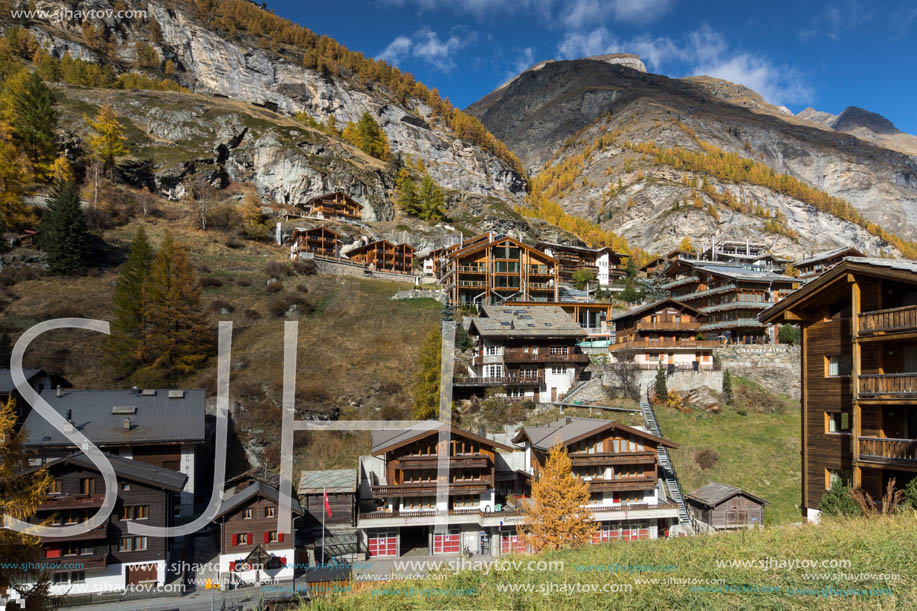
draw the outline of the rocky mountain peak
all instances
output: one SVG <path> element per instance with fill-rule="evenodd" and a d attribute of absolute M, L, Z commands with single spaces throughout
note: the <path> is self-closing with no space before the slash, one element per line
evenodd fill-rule
<path fill-rule="evenodd" d="M 896 134 L 900 132 L 891 121 L 876 113 L 854 106 L 848 106 L 830 125 L 835 129 L 841 131 L 847 131 L 863 127 L 877 134 Z"/>
<path fill-rule="evenodd" d="M 588 57 L 584 59 L 598 61 L 602 61 L 614 65 L 620 65 L 645 73 L 647 72 L 646 67 L 638 55 L 629 53 L 613 53 Z"/>

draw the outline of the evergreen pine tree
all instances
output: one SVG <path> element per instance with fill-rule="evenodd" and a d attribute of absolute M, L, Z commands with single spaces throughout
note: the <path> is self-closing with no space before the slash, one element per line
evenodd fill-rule
<path fill-rule="evenodd" d="M 518 528 L 527 545 L 537 552 L 547 549 L 554 550 L 569 547 L 578 547 L 592 542 L 592 534 L 596 529 L 596 524 L 590 511 L 584 507 L 589 503 L 590 497 L 588 483 L 573 475 L 570 457 L 565 449 L 556 444 L 551 450 L 544 467 L 532 485 L 532 503 L 524 506 L 524 524 Z"/>
<path fill-rule="evenodd" d="M 49 269 L 54 273 L 64 275 L 76 275 L 84 272 L 91 248 L 91 238 L 87 229 L 86 220 L 80 204 L 78 187 L 74 182 L 57 183 L 51 193 L 46 211 L 39 232 L 39 242 L 41 247 L 48 255 Z"/>
<path fill-rule="evenodd" d="M 429 174 L 425 174 L 418 191 L 418 198 L 420 206 L 420 215 L 424 220 L 431 221 L 440 221 L 445 217 L 444 202 L 444 196 L 442 190 L 432 179 Z"/>
<path fill-rule="evenodd" d="M 416 187 L 409 171 L 405 168 L 401 168 L 397 176 L 396 181 L 395 201 L 399 208 L 406 214 L 413 216 L 420 216 L 420 207 Z"/>
<path fill-rule="evenodd" d="M 125 143 L 127 139 L 124 133 L 124 128 L 119 122 L 113 107 L 109 104 L 103 104 L 93 120 L 84 115 L 85 119 L 97 134 L 89 141 L 94 156 L 103 163 L 106 170 L 110 170 L 114 165 L 118 157 L 122 156 L 128 152 Z"/>
<path fill-rule="evenodd" d="M 13 141 L 10 127 L 0 121 L 0 231 L 14 231 L 33 224 L 37 222 L 36 217 L 23 201 L 23 196 L 27 186 L 32 178 L 29 161 L 22 153 Z"/>
<path fill-rule="evenodd" d="M 732 404 L 734 398 L 730 374 L 729 374 L 728 370 L 724 370 L 723 373 L 722 387 L 725 400 L 727 404 Z"/>
<path fill-rule="evenodd" d="M 856 516 L 862 513 L 855 500 L 852 494 L 852 489 L 850 485 L 838 478 L 831 482 L 830 490 L 824 493 L 819 501 L 818 510 L 828 516 Z"/>
<path fill-rule="evenodd" d="M 390 153 L 389 144 L 386 136 L 384 132 L 378 124 L 368 112 L 364 112 L 361 117 L 357 125 L 357 129 L 359 134 L 360 148 L 366 153 L 376 158 L 384 161 L 388 160 Z"/>
<path fill-rule="evenodd" d="M 54 132 L 58 116 L 54 106 L 54 98 L 52 92 L 34 71 L 22 90 L 17 93 L 13 100 L 13 128 L 17 139 L 32 164 L 36 176 L 43 180 L 53 179 L 52 166 L 57 155 Z"/>
<path fill-rule="evenodd" d="M 654 382 L 654 390 L 657 403 L 665 403 L 668 399 L 668 395 L 666 375 L 666 371 L 661 362 L 656 372 L 656 376 Z"/>
<path fill-rule="evenodd" d="M 144 290 L 145 317 L 148 330 L 146 337 L 150 364 L 137 372 L 143 380 L 169 379 L 176 374 L 185 375 L 199 368 L 213 351 L 214 339 L 207 326 L 201 303 L 201 289 L 200 284 L 190 264 L 185 248 L 175 242 L 171 234 L 167 234 L 153 262 Z"/>
<path fill-rule="evenodd" d="M 440 379 L 442 341 L 440 328 L 437 326 L 430 331 L 425 338 L 421 347 L 419 358 L 419 367 L 412 390 L 413 402 L 411 415 L 413 419 L 422 420 L 436 417 L 439 410 Z"/>
<path fill-rule="evenodd" d="M 141 226 L 134 235 L 126 262 L 122 265 L 115 287 L 112 301 L 113 319 L 106 349 L 109 359 L 114 371 L 116 379 L 125 379 L 138 368 L 149 364 L 147 338 L 145 296 L 144 288 L 150 274 L 150 270 L 154 257 L 153 249 L 144 230 Z"/>
<path fill-rule="evenodd" d="M 12 345 L 11 347 L 11 340 L 9 334 L 4 330 L 0 335 L 0 368 L 8 369 L 10 366 Z"/>

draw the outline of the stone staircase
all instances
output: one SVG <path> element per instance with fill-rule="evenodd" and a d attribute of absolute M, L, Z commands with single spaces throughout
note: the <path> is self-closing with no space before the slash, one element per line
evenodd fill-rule
<path fill-rule="evenodd" d="M 693 520 L 687 509 L 675 469 L 668 452 L 667 448 L 660 446 L 658 450 L 658 459 L 664 480 L 670 496 L 678 505 L 678 515 L 679 525 L 689 534 L 695 531 Z M 645 389 L 641 394 L 641 401 L 640 406 L 647 430 L 654 435 L 662 437 L 662 433 L 656 419 L 654 411 L 648 399 Z"/>

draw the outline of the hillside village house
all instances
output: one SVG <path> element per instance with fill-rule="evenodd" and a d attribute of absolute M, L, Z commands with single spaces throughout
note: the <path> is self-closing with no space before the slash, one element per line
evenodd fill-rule
<path fill-rule="evenodd" d="M 593 536 L 593 544 L 619 540 L 652 539 L 668 535 L 669 528 L 678 522 L 678 505 L 668 502 L 658 466 L 658 450 L 660 446 L 676 448 L 678 444 L 638 429 L 607 420 L 565 417 L 543 426 L 524 426 L 512 441 L 521 445 L 525 454 L 524 469 L 534 480 L 540 476 L 552 447 L 558 445 L 567 450 L 571 460 L 573 473 L 589 484 L 590 500 L 587 507 L 599 525 Z"/>
<path fill-rule="evenodd" d="M 352 261 L 373 270 L 409 274 L 413 274 L 414 248 L 407 244 L 393 244 L 385 240 L 378 240 L 361 246 L 347 252 L 346 256 Z"/>
<path fill-rule="evenodd" d="M 798 261 L 794 266 L 798 273 L 797 277 L 802 281 L 809 281 L 815 278 L 829 270 L 842 261 L 846 257 L 862 257 L 865 255 L 854 247 L 844 247 L 815 254 L 808 258 Z"/>
<path fill-rule="evenodd" d="M 451 253 L 444 266 L 441 282 L 454 306 L 497 304 L 513 301 L 558 301 L 558 260 L 513 238 L 497 236 L 490 240 L 480 240 Z"/>
<path fill-rule="evenodd" d="M 693 307 L 668 298 L 650 303 L 614 317 L 615 329 L 615 343 L 608 347 L 616 362 L 632 362 L 644 369 L 655 369 L 661 366 L 671 369 L 687 369 L 700 370 L 713 368 L 713 349 L 721 343 L 716 340 L 698 339 L 699 330 L 705 316 Z"/>
<path fill-rule="evenodd" d="M 292 234 L 288 241 L 290 245 L 290 259 L 297 259 L 301 253 L 310 253 L 317 256 L 329 258 L 339 258 L 342 242 L 341 235 L 327 227 L 322 226 L 309 229 L 297 228 Z"/>
<path fill-rule="evenodd" d="M 467 548 L 474 552 L 490 554 L 500 549 L 501 525 L 518 516 L 516 512 L 504 511 L 503 498 L 512 488 L 500 489 L 502 479 L 498 475 L 498 465 L 510 469 L 497 452 L 514 453 L 513 447 L 446 425 L 425 431 L 372 431 L 372 455 L 360 457 L 360 497 L 371 499 L 359 515 L 358 522 L 370 558 L 402 556 L 413 551 L 426 554 L 455 554 Z M 440 504 L 436 499 L 438 457 L 449 453 L 448 500 Z M 439 441 L 439 430 L 447 426 L 451 437 L 447 446 Z M 434 528 L 438 516 L 448 522 L 444 528 Z"/>
<path fill-rule="evenodd" d="M 267 581 L 290 579 L 294 576 L 295 554 L 295 533 L 282 533 L 277 530 L 280 499 L 279 492 L 276 488 L 256 478 L 252 478 L 235 489 L 230 496 L 225 497 L 214 519 L 220 526 L 220 578 L 231 583 L 263 583 Z M 291 513 L 295 522 L 296 517 L 302 515 L 302 509 L 294 497 L 291 501 Z"/>
<path fill-rule="evenodd" d="M 724 241 L 718 242 L 713 238 L 710 246 L 702 250 L 696 258 L 705 261 L 730 263 L 740 266 L 747 266 L 757 269 L 779 273 L 783 273 L 786 266 L 792 260 L 772 255 L 764 243 L 753 243 L 749 241 Z"/>
<path fill-rule="evenodd" d="M 173 505 L 177 515 L 187 516 L 193 513 L 199 473 L 202 469 L 202 449 L 205 439 L 205 390 L 134 389 L 114 390 L 44 390 L 40 395 L 52 408 L 104 452 L 183 474 L 183 485 Z M 26 449 L 31 454 L 30 465 L 37 466 L 72 453 L 74 448 L 65 436 L 33 410 L 25 419 Z"/>
<path fill-rule="evenodd" d="M 359 220 L 362 216 L 363 206 L 357 202 L 346 193 L 338 191 L 339 192 L 330 193 L 317 196 L 309 200 L 302 205 L 308 214 L 322 218 L 338 218 L 352 220 Z"/>
<path fill-rule="evenodd" d="M 709 530 L 718 531 L 764 527 L 764 507 L 768 501 L 735 487 L 715 482 L 712 482 L 685 496 L 692 517 L 695 521 L 707 526 Z"/>
<path fill-rule="evenodd" d="M 456 389 L 483 393 L 486 388 L 505 388 L 506 395 L 510 398 L 544 402 L 560 400 L 574 384 L 590 360 L 576 345 L 587 333 L 561 308 L 554 306 L 523 308 L 512 304 L 504 306 L 484 306 L 480 317 L 472 318 L 468 330 L 475 343 L 473 360 L 464 373 L 455 375 L 453 383 Z"/>
<path fill-rule="evenodd" d="M 626 272 L 623 262 L 627 255 L 617 253 L 608 247 L 598 248 L 592 248 L 546 242 L 538 242 L 535 246 L 546 254 L 558 260 L 559 282 L 572 284 L 572 277 L 575 272 L 583 269 L 592 270 L 596 276 L 596 281 L 599 286 L 606 287 L 615 279 L 624 276 Z"/>
<path fill-rule="evenodd" d="M 432 250 L 422 259 L 425 272 L 429 269 L 432 276 L 441 280 L 446 270 L 447 263 L 454 253 L 474 245 L 490 242 L 495 239 L 495 235 L 492 231 L 467 238 L 460 234 L 458 241 L 451 245 Z"/>
<path fill-rule="evenodd" d="M 850 257 L 760 314 L 762 322 L 798 324 L 802 332 L 801 434 L 802 438 L 802 512 L 808 519 L 817 521 L 821 497 L 836 479 L 850 481 L 853 487 L 868 492 L 874 500 L 880 498 L 892 477 L 901 489 L 917 474 L 917 287 L 917 261 Z"/>
<path fill-rule="evenodd" d="M 706 317 L 697 330 L 709 339 L 720 338 L 729 343 L 775 343 L 775 329 L 769 329 L 756 318 L 759 313 L 780 300 L 796 288 L 798 283 L 797 279 L 750 266 L 717 262 L 681 259 L 672 262 L 663 272 L 669 281 L 660 287 L 669 291 L 671 298 L 695 308 Z"/>
<path fill-rule="evenodd" d="M 114 455 L 107 454 L 118 480 L 117 501 L 113 512 L 104 524 L 80 535 L 42 538 L 44 556 L 42 563 L 51 574 L 51 594 L 94 593 L 123 589 L 130 585 L 151 584 L 162 586 L 166 581 L 172 543 L 170 538 L 137 536 L 127 532 L 127 521 L 163 528 L 173 524 L 174 497 L 184 488 L 187 477 L 183 473 Z M 73 453 L 52 459 L 44 463 L 53 478 L 53 483 L 31 521 L 37 524 L 48 518 L 51 526 L 68 526 L 87 521 L 102 506 L 106 491 L 104 479 L 98 469 L 84 453 Z"/>
<path fill-rule="evenodd" d="M 32 407 L 22 397 L 16 388 L 13 380 L 11 369 L 0 369 L 0 402 L 5 405 L 11 396 L 15 402 L 15 409 L 17 426 L 21 426 Z M 29 386 L 39 393 L 47 389 L 51 389 L 60 386 L 64 388 L 70 388 L 71 384 L 61 376 L 51 375 L 40 369 L 23 369 L 23 374 Z"/>

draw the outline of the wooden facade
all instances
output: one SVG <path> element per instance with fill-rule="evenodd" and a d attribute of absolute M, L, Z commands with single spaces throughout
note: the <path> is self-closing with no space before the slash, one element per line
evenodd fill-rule
<path fill-rule="evenodd" d="M 305 208 L 309 214 L 325 218 L 341 218 L 353 220 L 359 220 L 362 216 L 363 206 L 357 202 L 347 194 L 339 191 L 315 197 L 304 204 Z"/>
<path fill-rule="evenodd" d="M 414 248 L 407 244 L 393 244 L 385 239 L 369 243 L 347 253 L 348 257 L 354 262 L 365 266 L 376 271 L 382 271 L 409 274 L 413 274 L 414 256 Z"/>
<path fill-rule="evenodd" d="M 280 505 L 275 501 L 259 495 L 224 515 L 218 517 L 222 527 L 220 540 L 221 554 L 253 552 L 257 547 L 269 551 L 290 549 L 293 545 L 292 540 L 293 534 L 278 532 L 277 514 Z"/>
<path fill-rule="evenodd" d="M 608 347 L 618 361 L 631 361 L 653 368 L 664 366 L 668 368 L 709 369 L 713 367 L 713 350 L 720 342 L 716 340 L 701 339 L 699 330 L 705 319 L 704 315 L 695 308 L 671 299 L 665 299 L 635 309 L 615 317 L 615 343 Z"/>
<path fill-rule="evenodd" d="M 615 252 L 608 248 L 592 248 L 546 242 L 539 242 L 534 245 L 544 253 L 555 258 L 558 263 L 558 280 L 571 285 L 573 274 L 580 270 L 590 270 L 594 272 L 597 280 L 600 284 L 607 285 L 610 278 L 616 278 L 624 276 L 626 272 L 624 264 L 625 255 Z M 604 264 L 600 270 L 600 260 L 604 257 Z M 603 270 L 605 274 L 605 281 L 601 282 Z"/>
<path fill-rule="evenodd" d="M 557 301 L 559 274 L 557 260 L 541 251 L 509 237 L 498 237 L 489 241 L 478 241 L 450 254 L 441 281 L 454 306 L 496 304 L 512 301 Z"/>
<path fill-rule="evenodd" d="M 661 287 L 668 290 L 671 298 L 690 305 L 706 316 L 699 330 L 707 339 L 720 338 L 729 343 L 773 343 L 776 339 L 763 323 L 758 320 L 757 315 L 792 292 L 798 284 L 797 279 L 746 266 L 680 259 L 672 262 L 663 273 L 670 280 Z"/>
<path fill-rule="evenodd" d="M 323 226 L 310 229 L 298 229 L 294 231 L 289 240 L 291 244 L 290 248 L 291 258 L 296 258 L 299 253 L 311 253 L 318 256 L 329 258 L 340 258 L 340 250 L 342 242 L 341 235 L 329 228 Z"/>
<path fill-rule="evenodd" d="M 855 488 L 866 490 L 874 499 L 880 498 L 891 477 L 900 489 L 917 474 L 917 344 L 917 263 L 855 258 L 845 260 L 760 316 L 764 321 L 797 324 L 802 328 L 802 504 L 804 512 L 817 508 L 822 495 L 836 479 L 849 480 Z"/>
<path fill-rule="evenodd" d="M 715 483 L 711 483 L 685 497 L 691 516 L 697 521 L 716 531 L 763 527 L 766 501 L 740 489 Z"/>
<path fill-rule="evenodd" d="M 863 253 L 853 247 L 847 247 L 817 254 L 797 262 L 794 266 L 797 272 L 797 276 L 800 280 L 809 281 L 826 272 L 838 264 L 846 257 L 862 257 Z"/>

